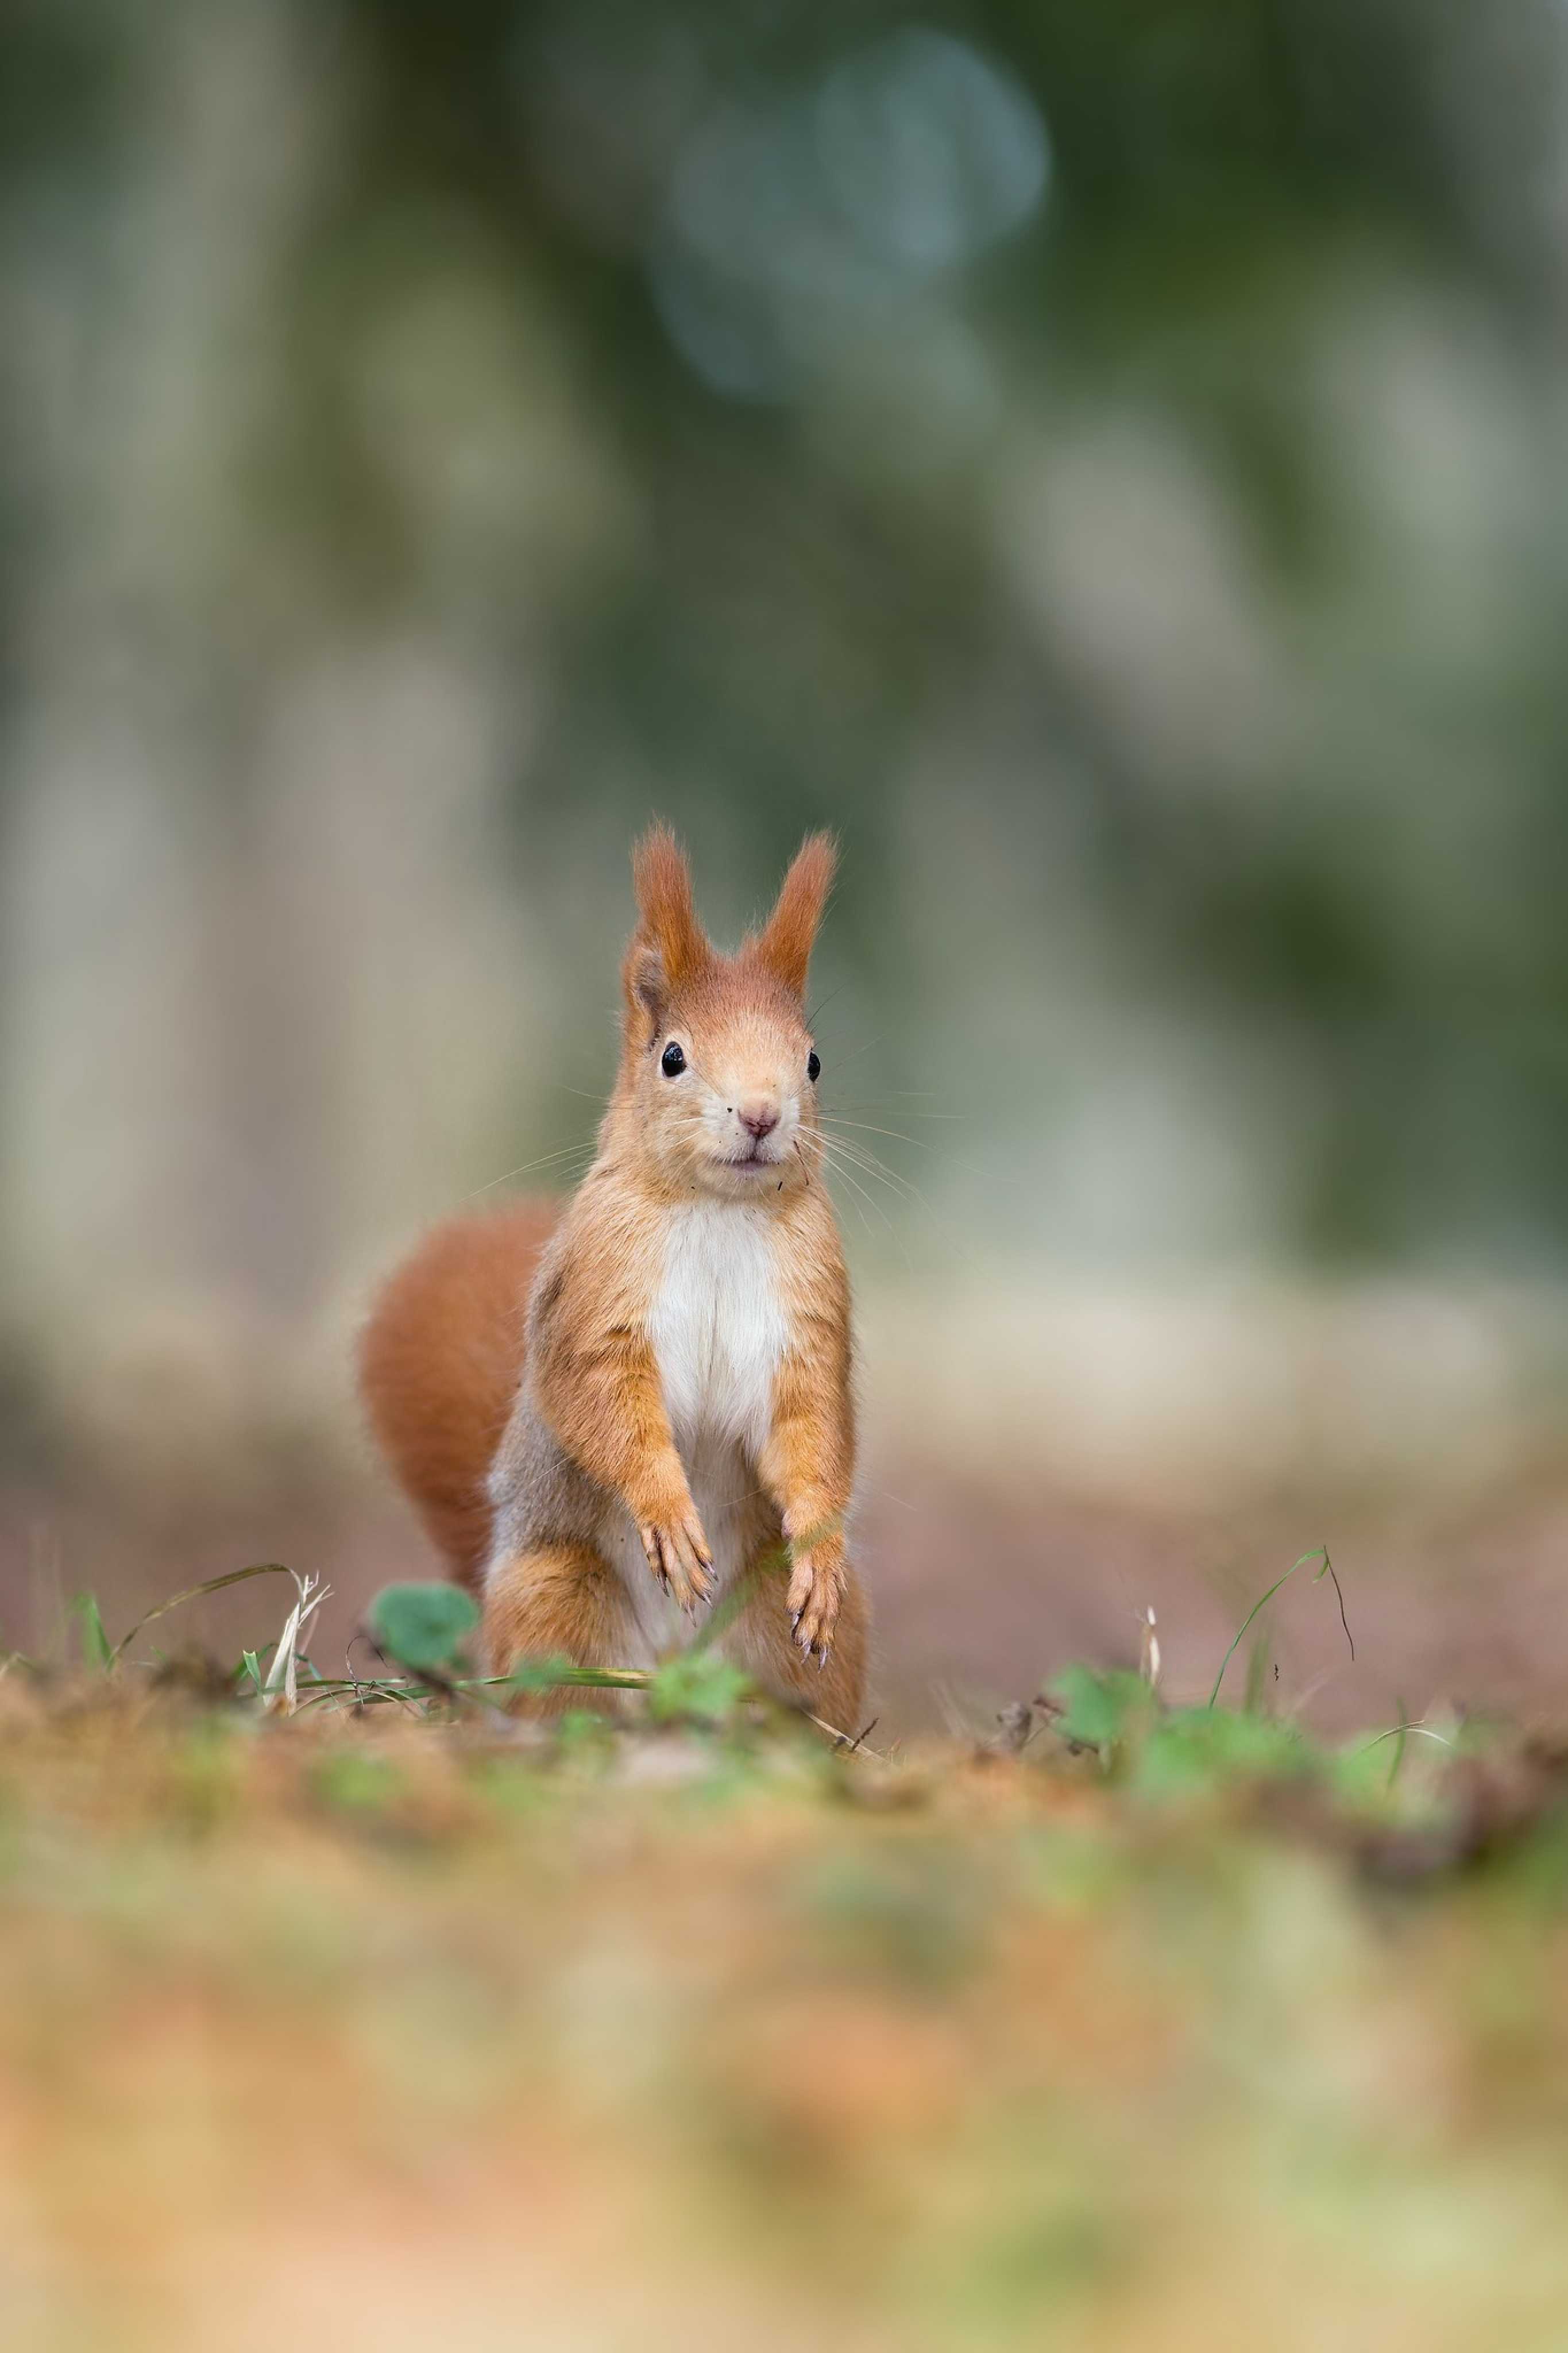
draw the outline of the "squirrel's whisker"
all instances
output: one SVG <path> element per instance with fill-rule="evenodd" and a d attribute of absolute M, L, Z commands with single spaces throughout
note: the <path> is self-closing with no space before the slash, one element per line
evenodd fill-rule
<path fill-rule="evenodd" d="M 843 1160 L 833 1155 L 828 1152 L 825 1139 L 818 1137 L 818 1143 L 823 1145 L 824 1156 L 827 1164 L 881 1219 L 890 1233 L 892 1223 L 884 1208 L 858 1181 Z"/>
<path fill-rule="evenodd" d="M 818 1142 L 825 1155 L 831 1155 L 835 1165 L 848 1163 L 871 1178 L 884 1183 L 906 1198 L 918 1202 L 921 1198 L 916 1187 L 900 1174 L 889 1169 L 865 1147 L 840 1135 L 819 1135 Z"/>
<path fill-rule="evenodd" d="M 594 1156 L 595 1145 L 590 1143 L 563 1147 L 521 1165 L 477 1187 L 460 1198 L 459 1206 L 479 1198 L 486 1193 L 520 1177 L 561 1164 L 566 1164 L 581 1159 L 585 1166 Z"/>
<path fill-rule="evenodd" d="M 828 1127 L 854 1129 L 884 1136 L 921 1148 L 931 1148 L 923 1140 L 911 1137 L 900 1131 L 893 1131 L 872 1124 L 844 1118 L 837 1113 L 822 1113 L 822 1124 Z"/>

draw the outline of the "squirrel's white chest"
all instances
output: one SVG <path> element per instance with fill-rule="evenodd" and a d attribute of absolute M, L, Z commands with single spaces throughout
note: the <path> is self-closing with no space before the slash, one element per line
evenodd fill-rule
<path fill-rule="evenodd" d="M 693 1204 L 674 1213 L 667 1228 L 663 1268 L 649 1322 L 649 1333 L 677 1443 L 686 1454 L 705 1436 L 737 1441 L 755 1457 L 770 1428 L 774 1377 L 786 1345 L 787 1331 L 767 1213 L 719 1202 Z"/>

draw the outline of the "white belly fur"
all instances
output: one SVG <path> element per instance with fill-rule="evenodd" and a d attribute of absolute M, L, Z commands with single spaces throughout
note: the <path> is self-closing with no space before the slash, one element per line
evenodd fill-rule
<path fill-rule="evenodd" d="M 668 1229 L 663 1272 L 649 1326 L 668 1412 L 710 1548 L 721 1591 L 741 1565 L 741 1505 L 756 1491 L 756 1461 L 770 1428 L 773 1378 L 788 1338 L 765 1212 L 713 1201 L 676 1211 Z M 689 1638 L 692 1627 L 657 1585 L 629 1517 L 625 1517 L 614 1550 L 649 1659 Z"/>

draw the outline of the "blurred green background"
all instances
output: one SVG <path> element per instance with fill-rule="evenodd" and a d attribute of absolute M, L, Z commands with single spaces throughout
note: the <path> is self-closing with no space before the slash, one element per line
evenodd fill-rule
<path fill-rule="evenodd" d="M 589 1134 L 607 1074 L 629 835 L 659 809 L 688 836 L 713 929 L 738 932 L 808 824 L 842 832 L 844 879 L 816 976 L 826 1086 L 898 1180 L 844 1207 L 868 1295 L 914 1282 L 943 1297 L 1239 1280 L 1534 1285 L 1568 1253 L 1568 666 L 1562 658 L 1568 487 L 1568 14 L 1545 0 L 1064 0 L 1037 7 L 497 0 L 15 0 L 0 82 L 4 1303 L 14 1451 L 36 1491 L 89 1422 L 186 1472 L 205 1417 L 269 1384 L 300 1429 L 342 1388 L 342 1341 L 370 1275 L 423 1219 Z"/>

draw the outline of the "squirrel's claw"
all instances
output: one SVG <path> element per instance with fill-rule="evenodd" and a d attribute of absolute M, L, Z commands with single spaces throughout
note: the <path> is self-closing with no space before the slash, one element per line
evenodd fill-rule
<path fill-rule="evenodd" d="M 718 1589 L 712 1572 L 711 1555 L 700 1522 L 693 1514 L 677 1524 L 640 1524 L 638 1533 L 652 1572 L 663 1588 L 687 1614 L 693 1614 L 699 1601 L 712 1603 Z"/>
<path fill-rule="evenodd" d="M 786 1606 L 791 1611 L 791 1634 L 807 1663 L 815 1658 L 820 1672 L 826 1666 L 840 1603 L 841 1568 L 837 1560 L 806 1554 L 795 1559 Z"/>

